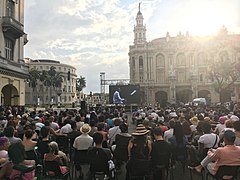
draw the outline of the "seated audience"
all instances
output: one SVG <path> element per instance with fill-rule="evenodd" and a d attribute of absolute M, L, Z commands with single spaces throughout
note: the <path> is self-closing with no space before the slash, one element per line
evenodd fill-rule
<path fill-rule="evenodd" d="M 9 141 L 11 144 L 19 142 L 20 143 L 22 143 L 22 140 L 21 139 L 14 136 L 15 129 L 13 128 L 15 127 L 9 126 L 4 129 L 4 134 L 9 140 Z"/>
<path fill-rule="evenodd" d="M 8 153 L 8 148 L 10 144 L 10 143 L 7 137 L 2 136 L 1 138 L 0 136 L 0 167 L 1 167 L 9 160 Z"/>
<path fill-rule="evenodd" d="M 35 161 L 33 160 L 25 160 L 25 152 L 24 147 L 21 142 L 17 142 L 10 145 L 8 151 L 9 159 L 10 161 L 3 166 L 0 171 L 0 179 L 8 177 L 10 179 L 19 179 L 18 177 L 20 176 L 21 172 L 21 171 L 14 169 L 13 166 L 17 166 L 16 165 L 24 167 L 33 167 L 35 166 Z M 24 180 L 34 180 L 34 176 L 35 174 L 34 167 L 33 170 L 24 174 L 23 177 Z"/>
<path fill-rule="evenodd" d="M 216 134 L 212 133 L 212 129 L 210 128 L 212 128 L 210 124 L 205 122 L 202 127 L 204 134 L 201 136 L 200 137 L 198 141 L 199 145 L 198 148 L 199 146 L 199 156 L 201 160 L 207 155 L 208 149 L 213 148 L 217 148 L 219 144 L 220 140 L 219 136 Z"/>
<path fill-rule="evenodd" d="M 60 166 L 66 166 L 69 161 L 66 155 L 66 154 L 59 150 L 58 145 L 56 142 L 53 141 L 48 144 L 48 146 L 49 152 L 45 154 L 44 155 L 44 160 L 47 161 L 56 161 L 58 162 Z"/>
<path fill-rule="evenodd" d="M 207 169 L 211 174 L 215 175 L 218 170 L 219 167 L 224 165 L 229 166 L 240 166 L 240 160 L 239 156 L 240 152 L 240 147 L 234 145 L 234 142 L 236 137 L 234 132 L 230 130 L 226 130 L 224 133 L 223 137 L 225 145 L 224 147 L 220 147 L 216 149 L 210 149 L 208 152 L 206 157 L 202 160 L 200 165 L 193 168 L 198 172 L 200 172 L 204 169 L 202 168 L 207 168 Z"/>

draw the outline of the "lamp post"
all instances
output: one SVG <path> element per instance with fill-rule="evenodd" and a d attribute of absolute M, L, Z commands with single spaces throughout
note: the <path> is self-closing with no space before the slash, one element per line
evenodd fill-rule
<path fill-rule="evenodd" d="M 168 78 L 170 82 L 170 93 L 171 97 L 170 95 L 170 100 L 175 103 L 176 101 L 176 87 L 175 83 L 176 79 L 176 72 L 172 65 L 170 67 Z"/>
<path fill-rule="evenodd" d="M 62 91 L 63 90 L 59 90 L 57 91 L 58 99 L 57 100 L 58 104 L 58 108 L 60 108 L 61 104 L 60 95 L 61 97 Z"/>
<path fill-rule="evenodd" d="M 38 95 L 37 100 L 37 106 L 41 105 L 40 104 L 40 97 Z"/>
<path fill-rule="evenodd" d="M 194 97 L 191 98 L 196 98 L 198 96 L 197 93 L 197 82 L 198 78 L 197 71 L 194 66 L 192 66 L 192 70 L 190 72 L 190 79 L 192 86 L 192 90 Z"/>

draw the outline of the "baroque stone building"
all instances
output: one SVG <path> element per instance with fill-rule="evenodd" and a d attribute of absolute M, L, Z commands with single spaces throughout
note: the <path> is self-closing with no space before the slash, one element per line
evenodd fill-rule
<path fill-rule="evenodd" d="M 15 0 L 1 0 L 0 3 L 0 90 L 1 96 L 0 101 L 0 105 L 25 105 L 25 81 L 28 76 L 28 67 L 24 64 L 23 57 L 23 47 L 27 42 L 27 36 L 24 31 L 24 0 L 19 1 Z"/>
<path fill-rule="evenodd" d="M 60 62 L 55 60 L 41 59 L 34 60 L 28 59 L 26 58 L 25 60 L 28 65 L 30 70 L 33 68 L 38 70 L 38 71 L 42 72 L 43 70 L 48 71 L 50 70 L 51 66 L 55 67 L 56 72 L 60 72 L 63 76 L 63 82 L 61 83 L 61 87 L 52 89 L 50 94 L 50 87 L 44 86 L 42 82 L 38 81 L 36 89 L 37 93 L 34 93 L 32 88 L 30 88 L 27 84 L 26 87 L 26 104 L 31 104 L 40 105 L 40 106 L 49 104 L 49 103 L 57 105 L 58 103 L 65 104 L 70 104 L 74 102 L 76 103 L 78 100 L 79 96 L 81 96 L 76 93 L 76 85 L 77 73 L 76 68 L 70 65 L 60 63 Z"/>
<path fill-rule="evenodd" d="M 148 104 L 155 105 L 157 104 L 164 105 L 168 102 L 172 103 L 179 102 L 187 103 L 196 97 L 205 97 L 208 102 L 214 103 L 219 102 L 219 94 L 216 93 L 212 85 L 213 83 L 208 77 L 208 73 L 210 62 L 226 59 L 226 58 L 233 62 L 236 61 L 240 61 L 240 34 L 229 34 L 227 30 L 224 26 L 220 29 L 219 34 L 215 36 L 197 37 L 190 36 L 187 32 L 186 35 L 180 33 L 175 37 L 173 37 L 167 32 L 165 37 L 158 38 L 148 42 L 146 38 L 146 27 L 143 22 L 144 19 L 139 6 L 139 10 L 136 17 L 136 24 L 134 27 L 134 44 L 130 45 L 129 52 L 130 80 L 130 84 L 139 84 L 141 88 L 141 103 L 146 105 Z M 226 92 L 225 101 L 231 101 L 229 100 L 239 101 L 240 97 L 240 88 L 236 82 L 234 87 L 235 88 Z"/>

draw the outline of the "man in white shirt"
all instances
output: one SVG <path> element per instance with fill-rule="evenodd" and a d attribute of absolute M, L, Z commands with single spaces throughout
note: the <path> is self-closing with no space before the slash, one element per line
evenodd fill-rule
<path fill-rule="evenodd" d="M 80 128 L 80 132 L 83 133 L 75 139 L 73 145 L 74 148 L 78 150 L 88 150 L 88 148 L 93 146 L 93 138 L 87 134 L 91 131 L 91 127 L 87 124 L 85 124 Z"/>

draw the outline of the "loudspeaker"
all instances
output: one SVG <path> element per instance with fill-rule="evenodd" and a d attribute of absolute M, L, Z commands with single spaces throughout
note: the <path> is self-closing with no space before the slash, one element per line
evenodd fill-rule
<path fill-rule="evenodd" d="M 86 110 L 87 106 L 86 108 L 86 101 L 81 101 L 81 110 Z"/>

